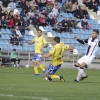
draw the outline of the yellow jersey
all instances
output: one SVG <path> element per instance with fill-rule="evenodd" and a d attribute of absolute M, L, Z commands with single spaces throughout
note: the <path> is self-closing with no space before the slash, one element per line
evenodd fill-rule
<path fill-rule="evenodd" d="M 39 37 L 37 36 L 31 41 L 35 43 L 35 53 L 40 53 L 41 55 L 42 51 L 40 50 L 43 46 L 43 45 L 47 43 L 46 39 L 42 36 Z"/>
<path fill-rule="evenodd" d="M 66 46 L 64 43 L 61 43 L 57 44 L 51 48 L 52 49 L 48 52 L 51 54 L 52 54 L 52 65 L 55 66 L 56 66 L 63 63 L 62 57 L 66 49 L 67 51 L 69 47 L 70 46 Z"/>

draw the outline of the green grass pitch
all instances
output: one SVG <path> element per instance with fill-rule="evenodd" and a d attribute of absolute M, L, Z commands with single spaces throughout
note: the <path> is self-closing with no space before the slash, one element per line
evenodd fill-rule
<path fill-rule="evenodd" d="M 66 80 L 66 83 L 62 83 L 61 81 L 56 79 L 51 82 L 46 81 L 43 76 L 42 74 L 41 75 L 37 77 L 33 76 L 33 68 L 22 68 L 4 67 L 6 68 L 0 67 L 0 100 L 100 100 L 100 71 L 98 70 L 86 70 L 86 74 L 87 73 L 89 77 L 86 79 L 78 83 L 74 83 L 73 81 L 75 78 L 77 74 L 77 69 L 59 69 L 57 73 L 55 74 L 62 75 L 63 75 Z M 41 71 L 39 72 L 42 73 L 42 72 Z"/>

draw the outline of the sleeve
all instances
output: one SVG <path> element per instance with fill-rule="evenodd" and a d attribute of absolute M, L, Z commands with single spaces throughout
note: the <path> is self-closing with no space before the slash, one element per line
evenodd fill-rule
<path fill-rule="evenodd" d="M 54 54 L 55 53 L 55 49 L 56 48 L 52 47 L 49 52 L 50 54 Z"/>
<path fill-rule="evenodd" d="M 65 50 L 67 51 L 69 49 L 69 45 L 65 45 Z"/>
<path fill-rule="evenodd" d="M 33 42 L 31 43 L 35 42 L 35 37 L 31 42 Z"/>
<path fill-rule="evenodd" d="M 98 47 L 100 47 L 100 40 L 98 43 Z"/>
<path fill-rule="evenodd" d="M 77 40 L 79 43 L 84 44 L 88 43 L 88 38 L 83 40 L 77 39 Z"/>
<path fill-rule="evenodd" d="M 43 44 L 44 44 L 48 43 L 44 37 L 43 40 Z"/>

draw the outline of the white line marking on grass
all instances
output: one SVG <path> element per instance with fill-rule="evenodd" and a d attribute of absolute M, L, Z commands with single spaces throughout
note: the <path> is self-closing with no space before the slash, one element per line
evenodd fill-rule
<path fill-rule="evenodd" d="M 51 99 L 39 97 L 41 98 L 38 97 L 28 96 L 17 96 L 5 94 L 0 94 L 0 96 L 6 97 L 10 97 L 21 98 L 32 99 L 45 100 L 53 100 Z"/>

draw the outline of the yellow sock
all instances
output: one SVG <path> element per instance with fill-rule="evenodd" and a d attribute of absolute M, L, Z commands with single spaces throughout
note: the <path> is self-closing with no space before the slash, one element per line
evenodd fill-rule
<path fill-rule="evenodd" d="M 57 75 L 51 75 L 52 80 L 54 78 L 55 79 L 59 79 L 59 76 Z"/>
<path fill-rule="evenodd" d="M 35 74 L 38 74 L 38 67 L 36 67 L 38 66 L 34 67 Z"/>
<path fill-rule="evenodd" d="M 39 66 L 43 72 L 44 70 L 45 72 L 45 69 L 43 65 L 44 64 L 40 64 L 40 66 Z"/>

